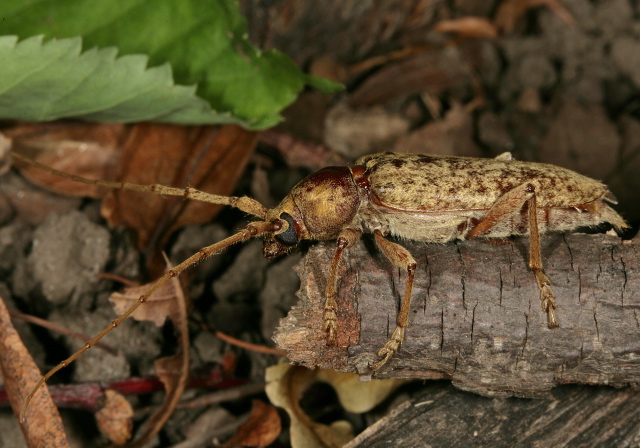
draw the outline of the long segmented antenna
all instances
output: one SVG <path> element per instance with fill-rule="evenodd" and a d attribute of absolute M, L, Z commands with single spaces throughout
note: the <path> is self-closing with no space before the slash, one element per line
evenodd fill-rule
<path fill-rule="evenodd" d="M 169 196 L 180 196 L 185 198 L 214 204 L 231 206 L 261 219 L 266 219 L 267 209 L 261 204 L 255 200 L 245 196 L 241 197 L 221 196 L 205 192 L 189 187 L 182 189 L 183 188 L 170 187 L 158 184 L 148 185 L 142 185 L 125 182 L 115 182 L 91 179 L 57 170 L 13 151 L 12 150 L 11 155 L 22 162 L 38 168 L 49 173 L 78 182 L 113 189 L 126 190 L 159 194 Z"/>
<path fill-rule="evenodd" d="M 172 278 L 177 276 L 190 266 L 223 250 L 230 245 L 277 230 L 276 224 L 264 221 L 257 221 L 251 223 L 243 230 L 221 241 L 204 248 L 176 266 L 160 278 L 123 314 L 113 321 L 97 335 L 91 339 L 81 348 L 48 372 L 41 378 L 27 396 L 20 412 L 20 421 L 24 423 L 28 407 L 30 402 L 41 386 L 45 384 L 51 376 L 71 363 L 126 319 L 156 291 Z M 11 155 L 22 162 L 58 176 L 82 183 L 108 188 L 153 193 L 169 196 L 177 196 L 214 204 L 231 206 L 261 219 L 266 220 L 267 210 L 262 204 L 248 197 L 233 197 L 223 196 L 207 193 L 190 187 L 183 189 L 156 184 L 152 185 L 142 185 L 123 182 L 115 182 L 91 179 L 54 169 L 13 151 Z"/>
<path fill-rule="evenodd" d="M 227 247 L 238 242 L 243 242 L 251 238 L 258 237 L 268 232 L 273 232 L 277 226 L 270 222 L 260 221 L 248 223 L 245 229 L 219 242 L 201 249 L 195 254 L 176 266 L 161 277 L 142 295 L 138 299 L 134 304 L 129 307 L 127 311 L 114 320 L 110 325 L 106 327 L 97 335 L 90 340 L 81 348 L 48 372 L 41 378 L 27 396 L 20 412 L 20 421 L 24 423 L 29 404 L 31 400 L 40 387 L 46 383 L 50 377 L 63 368 L 70 364 L 81 355 L 107 334 L 119 325 L 152 295 L 157 290 L 165 284 L 172 278 L 176 277 L 188 267 L 205 259 L 223 250 Z"/>

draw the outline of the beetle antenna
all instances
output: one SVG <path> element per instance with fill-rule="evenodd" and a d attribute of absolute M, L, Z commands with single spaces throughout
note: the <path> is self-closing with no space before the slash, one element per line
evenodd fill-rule
<path fill-rule="evenodd" d="M 191 187 L 183 188 L 170 187 L 158 184 L 146 185 L 135 184 L 126 182 L 114 182 L 101 180 L 91 179 L 57 170 L 16 152 L 12 150 L 11 155 L 18 160 L 32 166 L 49 173 L 78 182 L 112 189 L 154 193 L 169 196 L 181 196 L 185 198 L 214 204 L 231 206 L 260 219 L 266 219 L 267 209 L 257 201 L 246 196 L 242 197 L 221 196 L 201 191 Z"/>
<path fill-rule="evenodd" d="M 161 277 L 122 314 L 114 320 L 97 335 L 87 342 L 77 351 L 46 373 L 36 384 L 27 396 L 20 412 L 20 421 L 24 422 L 30 401 L 41 386 L 45 384 L 51 376 L 71 363 L 111 331 L 119 325 L 141 305 L 149 299 L 152 294 L 173 278 L 179 275 L 187 268 L 203 260 L 220 252 L 233 244 L 264 235 L 265 233 L 272 232 L 278 227 L 279 223 L 275 223 L 263 221 L 248 223 L 245 229 L 221 241 L 201 249 L 193 255 L 174 267 Z"/>

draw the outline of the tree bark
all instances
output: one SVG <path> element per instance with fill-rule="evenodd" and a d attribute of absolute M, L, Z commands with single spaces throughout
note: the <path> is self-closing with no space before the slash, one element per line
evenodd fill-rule
<path fill-rule="evenodd" d="M 546 273 L 552 283 L 558 305 L 559 328 L 548 329 L 546 315 L 541 309 L 538 287 L 533 274 L 528 268 L 528 239 L 522 238 L 498 246 L 485 240 L 459 241 L 443 245 L 401 242 L 414 256 L 418 264 L 411 305 L 410 324 L 399 352 L 373 376 L 377 378 L 410 378 L 417 379 L 450 378 L 456 387 L 488 396 L 534 396 L 544 394 L 557 384 L 607 384 L 619 387 L 640 382 L 640 238 L 624 242 L 610 235 L 567 234 L 542 236 L 542 255 Z M 349 250 L 340 268 L 338 342 L 336 346 L 327 346 L 323 326 L 324 288 L 336 244 L 327 243 L 314 246 L 298 267 L 302 282 L 298 304 L 280 324 L 274 339 L 292 361 L 310 368 L 326 368 L 361 374 L 365 380 L 372 373 L 369 366 L 379 359 L 376 354 L 394 330 L 396 316 L 407 275 L 394 268 L 376 249 L 371 240 L 366 239 Z"/>
<path fill-rule="evenodd" d="M 344 448 L 405 447 L 460 448 L 477 447 L 582 447 L 637 447 L 640 442 L 640 417 L 637 410 L 640 405 L 640 392 L 629 389 L 619 390 L 603 387 L 567 386 L 553 390 L 550 400 L 490 399 L 456 390 L 438 382 L 425 385 L 409 399 L 366 429 Z"/>

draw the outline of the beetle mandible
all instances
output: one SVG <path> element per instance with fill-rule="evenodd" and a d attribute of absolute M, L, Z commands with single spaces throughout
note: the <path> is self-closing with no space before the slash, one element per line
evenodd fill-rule
<path fill-rule="evenodd" d="M 310 175 L 297 184 L 278 206 L 268 210 L 252 198 L 217 196 L 190 188 L 182 189 L 156 185 L 146 186 L 86 179 L 55 170 L 15 154 L 16 158 L 72 180 L 108 187 L 171 195 L 231 206 L 259 218 L 234 235 L 203 249 L 175 267 L 162 277 L 122 315 L 79 350 L 46 374 L 30 394 L 29 399 L 50 376 L 74 360 L 125 319 L 161 286 L 190 266 L 221 251 L 230 245 L 256 237 L 264 237 L 264 256 L 270 259 L 287 253 L 302 240 L 335 240 L 337 244 L 325 289 L 324 324 L 328 344 L 336 343 L 338 307 L 335 299 L 338 288 L 338 266 L 345 250 L 354 245 L 363 233 L 372 233 L 377 247 L 394 266 L 406 270 L 407 280 L 394 331 L 378 353 L 379 360 L 370 367 L 374 372 L 386 364 L 399 349 L 409 323 L 409 313 L 416 262 L 407 249 L 385 237 L 443 243 L 457 239 L 486 238 L 502 238 L 514 235 L 529 235 L 529 263 L 539 287 L 542 309 L 547 315 L 549 328 L 558 326 L 555 310 L 557 305 L 550 281 L 544 273 L 540 250 L 540 234 L 548 232 L 568 232 L 580 227 L 610 223 L 617 231 L 627 227 L 625 220 L 606 203 L 618 203 L 604 184 L 567 169 L 547 164 L 517 161 L 507 152 L 493 159 L 413 154 L 380 153 L 359 158 L 353 167 L 328 167 Z"/>

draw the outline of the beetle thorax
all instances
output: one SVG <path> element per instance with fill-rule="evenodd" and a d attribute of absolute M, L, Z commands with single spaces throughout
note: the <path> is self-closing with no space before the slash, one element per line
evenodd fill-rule
<path fill-rule="evenodd" d="M 327 240 L 337 238 L 341 231 L 352 223 L 360 205 L 358 189 L 348 168 L 344 167 L 328 167 L 307 177 L 294 187 L 291 193 L 276 207 L 270 210 L 267 215 L 267 220 L 282 226 L 279 230 L 267 236 L 264 241 L 264 255 L 268 258 L 273 258 L 287 252 L 301 240 Z"/>
<path fill-rule="evenodd" d="M 319 240 L 336 239 L 340 232 L 352 222 L 358 210 L 360 203 L 357 186 L 354 181 L 350 170 L 345 167 L 328 167 L 309 176 L 295 186 L 291 193 L 293 200 L 299 209 L 308 234 L 308 239 Z"/>

